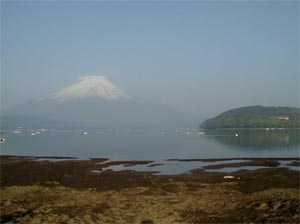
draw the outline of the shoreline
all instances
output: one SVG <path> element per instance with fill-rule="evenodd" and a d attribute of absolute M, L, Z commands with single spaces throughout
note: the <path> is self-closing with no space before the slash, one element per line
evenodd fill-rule
<path fill-rule="evenodd" d="M 58 156 L 29 156 L 7 155 L 0 155 L 2 163 L 12 163 L 20 161 L 29 161 L 33 163 L 43 162 L 44 163 L 58 163 L 65 164 L 62 162 L 68 162 L 80 164 L 83 163 L 89 164 L 91 172 L 99 174 L 104 172 L 111 171 L 118 172 L 123 171 L 146 172 L 162 176 L 172 176 L 181 175 L 192 172 L 196 170 L 200 170 L 211 173 L 216 172 L 231 174 L 229 173 L 237 173 L 244 170 L 255 170 L 269 168 L 285 168 L 296 171 L 300 171 L 299 163 L 300 159 L 299 157 L 244 157 L 222 158 L 191 159 L 176 159 L 154 160 L 115 160 L 108 158 L 102 158 L 94 157 L 83 159 L 78 157 Z M 65 163 L 66 166 L 69 163 Z"/>
<path fill-rule="evenodd" d="M 299 167 L 300 157 L 238 157 L 226 158 L 184 159 L 175 159 L 153 160 L 115 160 L 108 158 L 91 157 L 83 159 L 78 157 L 62 156 L 30 156 L 8 155 L 0 155 L 1 160 L 7 160 L 10 162 L 22 160 L 37 162 L 56 162 L 71 161 L 75 162 L 86 161 L 91 161 L 90 166 L 93 162 L 95 163 L 95 169 L 91 172 L 100 173 L 107 170 L 118 171 L 123 171 L 130 170 L 140 172 L 145 172 L 154 173 L 157 175 L 179 175 L 196 170 L 202 170 L 206 172 L 212 172 L 223 169 L 224 168 L 238 168 L 232 171 L 228 170 L 224 173 L 235 173 L 241 170 L 249 170 L 249 166 L 253 170 L 265 168 L 287 168 L 299 171 L 296 167 Z M 170 165 L 176 168 L 177 173 L 165 173 L 163 168 Z M 101 166 L 96 166 L 100 164 L 101 162 Z M 158 170 L 153 170 L 155 168 Z"/>
<path fill-rule="evenodd" d="M 182 159 L 176 158 L 164 159 L 164 161 L 180 161 L 184 162 L 199 161 L 204 161 L 211 162 L 218 161 L 239 160 L 300 160 L 300 157 L 292 157 L 288 156 L 290 157 L 236 157 L 216 158 L 195 158 L 191 159 L 187 158 Z M 73 156 L 33 156 L 9 154 L 0 154 L 0 158 L 10 158 L 29 159 L 63 159 L 84 160 L 93 160 L 98 159 L 103 160 L 111 160 L 109 159 L 110 158 L 94 157 L 90 157 L 86 159 L 79 159 L 79 157 Z M 136 159 L 132 160 L 125 160 L 126 161 L 151 161 L 149 160 L 139 160 Z M 110 161 L 117 161 L 115 162 L 124 161 L 124 160 L 123 160 L 112 160 Z M 155 160 L 150 160 L 153 161 Z"/>
<path fill-rule="evenodd" d="M 1 223 L 15 222 L 20 223 L 138 223 L 205 223 L 260 222 L 299 223 L 299 172 L 285 168 L 276 167 L 274 158 L 259 158 L 259 163 L 271 161 L 271 167 L 266 169 L 250 170 L 243 170 L 231 173 L 213 172 L 208 172 L 202 169 L 196 169 L 189 172 L 177 175 L 154 175 L 150 172 L 126 170 L 118 171 L 107 170 L 99 173 L 93 173 L 92 170 L 100 170 L 111 165 L 124 164 L 129 168 L 137 164 L 151 165 L 153 161 L 111 161 L 105 158 L 93 158 L 86 160 L 63 160 L 71 157 L 58 157 L 62 160 L 53 162 L 32 157 L 0 156 L 1 164 Z M 299 161 L 299 157 L 291 159 Z M 227 162 L 226 166 L 233 166 Z"/>
<path fill-rule="evenodd" d="M 206 131 L 215 130 L 300 130 L 300 127 L 296 128 L 284 128 L 268 127 L 264 127 L 262 128 L 199 128 L 199 130 L 208 130 Z"/>

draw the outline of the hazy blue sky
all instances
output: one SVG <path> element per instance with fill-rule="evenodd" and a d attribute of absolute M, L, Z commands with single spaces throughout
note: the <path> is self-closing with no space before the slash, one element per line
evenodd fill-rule
<path fill-rule="evenodd" d="M 196 115 L 201 119 L 215 115 L 225 110 L 236 107 L 250 105 L 299 106 L 299 1 L 264 1 L 249 2 L 245 1 L 175 2 L 67 2 L 33 2 L 19 1 L 11 2 L 1 1 L 2 68 L 1 73 L 2 107 L 7 107 L 54 92 L 77 81 L 79 76 L 88 75 L 103 75 L 130 94 L 151 100 L 168 104 L 180 110 Z"/>

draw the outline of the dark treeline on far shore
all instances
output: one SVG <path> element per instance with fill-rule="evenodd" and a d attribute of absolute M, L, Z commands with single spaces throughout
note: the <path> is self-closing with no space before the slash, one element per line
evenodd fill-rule
<path fill-rule="evenodd" d="M 227 111 L 213 118 L 207 120 L 200 125 L 200 128 L 208 129 L 231 128 L 293 128 L 300 128 L 300 119 L 299 121 L 300 110 L 299 108 L 283 107 L 274 107 L 252 106 L 234 109 Z"/>

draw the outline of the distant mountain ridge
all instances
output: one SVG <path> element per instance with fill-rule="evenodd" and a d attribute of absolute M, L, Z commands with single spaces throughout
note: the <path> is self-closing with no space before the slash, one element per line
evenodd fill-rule
<path fill-rule="evenodd" d="M 81 99 L 92 98 L 99 98 L 109 101 L 117 101 L 129 98 L 129 95 L 122 90 L 116 86 L 106 78 L 103 76 L 84 76 L 80 77 L 80 81 L 76 83 L 53 94 L 46 98 L 41 98 L 38 100 L 42 101 L 51 100 L 61 102 Z"/>
<path fill-rule="evenodd" d="M 25 124 L 30 125 L 34 123 L 45 127 L 49 126 L 54 127 L 53 123 L 58 124 L 59 122 L 68 124 L 70 127 L 75 125 L 79 127 L 130 127 L 145 126 L 143 127 L 178 125 L 185 116 L 166 105 L 138 100 L 116 86 L 103 76 L 85 76 L 80 78 L 79 82 L 74 84 L 46 97 L 41 98 L 12 108 L 6 112 L 2 124 L 7 127 L 16 126 L 13 121 L 21 121 Z M 34 121 L 37 117 L 39 122 Z"/>
<path fill-rule="evenodd" d="M 299 120 L 300 113 L 300 109 L 291 107 L 275 107 L 253 106 L 247 106 L 249 107 L 244 107 L 230 110 L 222 113 L 214 118 L 208 119 L 200 125 L 200 128 L 208 129 L 229 128 L 300 128 L 300 118 Z"/>

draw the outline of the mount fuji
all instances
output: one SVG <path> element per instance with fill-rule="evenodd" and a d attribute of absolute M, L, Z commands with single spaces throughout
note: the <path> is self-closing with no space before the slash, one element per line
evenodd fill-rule
<path fill-rule="evenodd" d="M 175 126 L 180 124 L 184 116 L 167 105 L 143 101 L 131 96 L 108 80 L 108 79 L 102 76 L 85 76 L 80 78 L 79 82 L 50 95 L 46 97 L 39 98 L 30 102 L 15 107 L 7 111 L 2 123 L 5 126 L 13 126 L 17 123 L 24 126 L 31 127 L 36 126 L 53 127 L 60 127 L 60 126 L 73 128 L 88 127 L 92 128 L 113 127 L 158 127 Z"/>
<path fill-rule="evenodd" d="M 108 101 L 119 101 L 124 100 L 130 98 L 125 92 L 114 85 L 108 79 L 103 76 L 83 76 L 85 77 L 80 77 L 80 81 L 62 90 L 55 93 L 44 99 L 43 98 L 39 99 L 40 101 L 47 100 L 51 100 L 59 102 L 73 101 L 76 100 L 88 99 L 92 98 L 105 100 Z"/>

